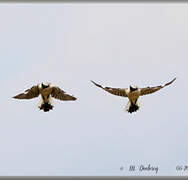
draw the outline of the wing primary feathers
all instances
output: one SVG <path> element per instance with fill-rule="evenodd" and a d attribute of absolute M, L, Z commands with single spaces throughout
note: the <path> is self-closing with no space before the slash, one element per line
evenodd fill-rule
<path fill-rule="evenodd" d="M 52 94 L 51 92 L 52 97 L 53 97 L 60 100 L 67 101 L 72 101 L 70 100 L 75 101 L 77 98 L 68 94 L 62 90 L 58 87 L 53 87 Z"/>
<path fill-rule="evenodd" d="M 155 92 L 165 87 L 166 86 L 167 86 L 173 83 L 176 79 L 175 77 L 173 80 L 169 82 L 164 85 L 157 86 L 153 87 L 141 88 L 141 95 L 140 93 L 141 96 L 144 95 L 150 94 Z"/>
<path fill-rule="evenodd" d="M 31 87 L 32 88 L 26 90 L 25 93 L 22 93 L 15 96 L 12 98 L 19 99 L 31 99 L 39 96 L 40 92 L 39 91 L 38 86 L 35 86 Z"/>
<path fill-rule="evenodd" d="M 91 80 L 92 83 L 98 87 L 99 87 L 108 92 L 114 95 L 125 97 L 127 97 L 127 95 L 125 89 L 118 88 L 104 87 Z"/>
<path fill-rule="evenodd" d="M 165 84 L 164 86 L 167 86 L 173 83 L 176 79 L 176 76 L 173 80 Z"/>
<path fill-rule="evenodd" d="M 100 85 L 91 80 L 92 83 L 98 87 L 103 88 L 101 89 L 105 89 Z"/>

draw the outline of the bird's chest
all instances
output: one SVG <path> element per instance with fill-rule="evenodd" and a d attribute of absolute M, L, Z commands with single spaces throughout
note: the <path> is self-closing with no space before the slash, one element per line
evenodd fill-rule
<path fill-rule="evenodd" d="M 51 94 L 52 90 L 51 88 L 44 88 L 46 89 L 41 89 L 40 92 L 42 96 L 46 97 Z"/>
<path fill-rule="evenodd" d="M 128 95 L 129 100 L 133 102 L 135 102 L 138 98 L 140 94 L 139 95 L 139 91 L 132 91 L 134 92 L 130 92 Z"/>

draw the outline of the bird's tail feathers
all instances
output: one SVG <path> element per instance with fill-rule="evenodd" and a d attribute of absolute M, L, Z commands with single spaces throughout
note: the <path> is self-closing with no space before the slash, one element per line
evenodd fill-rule
<path fill-rule="evenodd" d="M 137 101 L 134 105 L 130 100 L 127 104 L 126 107 L 126 111 L 130 113 L 135 112 L 140 108 L 140 104 L 138 100 Z"/>
<path fill-rule="evenodd" d="M 49 102 L 44 102 L 42 98 L 40 100 L 38 104 L 38 107 L 39 109 L 45 111 L 43 112 L 48 112 L 48 111 L 53 109 L 54 105 L 53 107 L 53 102 L 51 96 L 48 101 Z"/>
<path fill-rule="evenodd" d="M 39 108 L 39 109 L 45 111 L 43 112 L 48 112 L 48 111 L 53 109 L 53 106 L 49 103 L 43 103 Z"/>

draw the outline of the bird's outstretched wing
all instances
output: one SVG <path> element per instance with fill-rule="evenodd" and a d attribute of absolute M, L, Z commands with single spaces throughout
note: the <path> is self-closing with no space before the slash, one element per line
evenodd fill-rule
<path fill-rule="evenodd" d="M 65 101 L 72 101 L 70 100 L 74 101 L 78 98 L 75 98 L 75 97 L 68 94 L 65 93 L 67 92 L 65 92 L 58 87 L 53 87 L 52 91 L 51 96 L 57 99 Z"/>
<path fill-rule="evenodd" d="M 99 87 L 108 92 L 114 95 L 120 96 L 127 97 L 126 91 L 125 90 L 127 89 L 116 88 L 106 87 L 102 87 L 102 86 L 98 84 L 93 81 L 91 81 L 92 83 L 98 87 Z"/>
<path fill-rule="evenodd" d="M 141 95 L 140 93 L 141 96 L 144 95 L 150 94 L 155 92 L 165 87 L 166 86 L 167 86 L 173 83 L 176 79 L 175 77 L 173 80 L 163 85 L 152 87 L 141 88 Z"/>
<path fill-rule="evenodd" d="M 24 93 L 19 94 L 13 97 L 13 98 L 18 99 L 31 99 L 39 96 L 40 93 L 39 90 L 38 86 L 34 86 L 32 87 L 24 92 Z"/>

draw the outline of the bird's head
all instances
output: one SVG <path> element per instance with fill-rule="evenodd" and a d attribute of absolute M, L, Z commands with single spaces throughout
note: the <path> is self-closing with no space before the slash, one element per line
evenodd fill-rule
<path fill-rule="evenodd" d="M 136 86 L 130 86 L 130 91 L 132 92 L 138 90 L 138 87 Z"/>
<path fill-rule="evenodd" d="M 48 88 L 50 85 L 49 83 L 42 83 L 41 85 L 42 89 Z"/>

